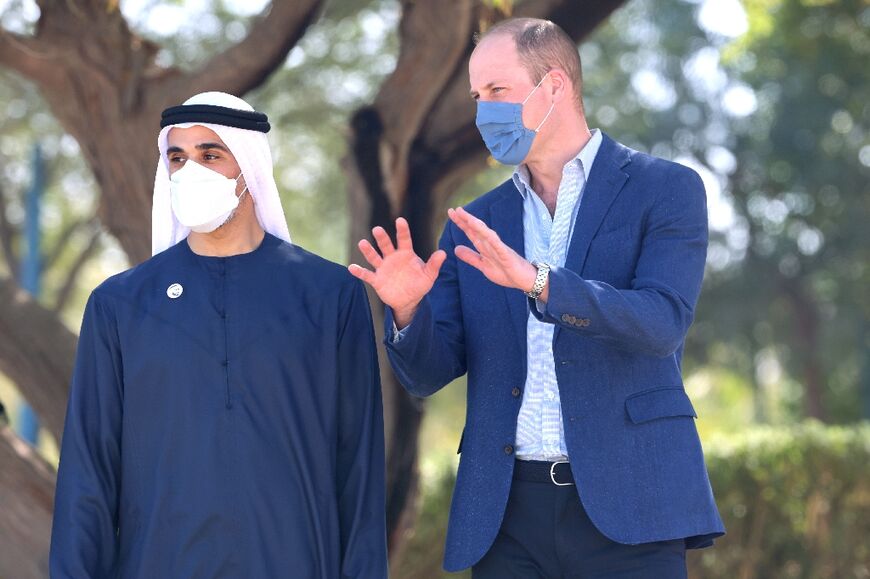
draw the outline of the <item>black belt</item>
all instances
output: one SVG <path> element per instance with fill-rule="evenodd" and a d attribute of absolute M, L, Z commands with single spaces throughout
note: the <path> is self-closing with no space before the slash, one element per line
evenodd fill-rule
<path fill-rule="evenodd" d="M 513 477 L 518 480 L 529 482 L 551 483 L 557 486 L 567 486 L 574 485 L 574 478 L 568 462 L 564 461 L 556 462 L 515 460 Z"/>

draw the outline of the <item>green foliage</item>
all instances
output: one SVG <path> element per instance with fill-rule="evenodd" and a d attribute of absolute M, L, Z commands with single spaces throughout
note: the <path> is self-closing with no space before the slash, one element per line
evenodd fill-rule
<path fill-rule="evenodd" d="M 870 576 L 870 547 L 867 542 L 870 531 L 870 426 L 867 422 L 851 427 L 825 427 L 815 421 L 790 428 L 755 428 L 736 436 L 722 437 L 707 445 L 706 454 L 710 477 L 728 533 L 714 548 L 697 553 L 691 560 L 694 576 L 708 578 L 775 578 L 835 579 Z"/>
<path fill-rule="evenodd" d="M 832 579 L 861 578 L 870 576 L 870 547 L 867 542 L 870 528 L 870 422 L 848 427 L 826 427 L 816 422 L 808 422 L 798 426 L 781 428 L 759 427 L 717 438 L 706 445 L 706 460 L 719 507 L 729 533 L 712 548 L 689 553 L 690 577 L 708 579 L 766 579 L 777 578 Z M 423 487 L 419 518 L 404 555 L 395 570 L 395 576 L 405 579 L 464 576 L 442 572 L 440 567 L 454 477 L 453 469 L 444 469 L 436 479 Z"/>

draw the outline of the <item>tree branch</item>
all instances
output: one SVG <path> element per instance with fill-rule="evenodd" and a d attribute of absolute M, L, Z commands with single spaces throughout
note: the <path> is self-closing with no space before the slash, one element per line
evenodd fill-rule
<path fill-rule="evenodd" d="M 55 50 L 46 46 L 36 38 L 17 34 L 4 29 L 0 29 L 0 65 L 4 66 L 35 82 L 41 82 L 58 71 L 58 63 Z"/>
<path fill-rule="evenodd" d="M 9 270 L 13 279 L 19 280 L 20 272 L 20 261 L 16 255 L 14 249 L 14 240 L 20 233 L 19 229 L 8 220 L 5 192 L 0 182 L 0 247 L 2 251 Z"/>
<path fill-rule="evenodd" d="M 58 292 L 53 309 L 54 312 L 58 314 L 63 310 L 72 292 L 75 287 L 82 269 L 90 260 L 100 247 L 100 242 L 101 232 L 99 228 L 95 228 L 86 246 L 80 253 L 69 270 L 63 285 Z"/>
<path fill-rule="evenodd" d="M 175 96 L 173 102 L 179 102 L 194 94 L 209 90 L 219 90 L 238 95 L 244 94 L 263 83 L 267 77 L 276 70 L 318 15 L 324 0 L 279 0 L 273 2 L 256 18 L 245 39 L 213 57 L 201 67 L 199 71 L 172 79 L 176 84 L 172 92 Z"/>
<path fill-rule="evenodd" d="M 94 226 L 96 223 L 96 218 L 90 217 L 72 221 L 62 230 L 52 248 L 43 257 L 43 269 L 48 270 L 56 263 L 60 256 L 67 247 L 70 240 L 82 227 L 89 226 Z"/>
<path fill-rule="evenodd" d="M 68 387 L 73 368 L 77 338 L 63 323 L 55 313 L 45 308 L 8 278 L 0 278 L 0 370 L 15 382 L 23 396 L 35 410 L 41 421 L 57 440 L 61 438 L 65 412 L 65 401 L 68 395 Z"/>
<path fill-rule="evenodd" d="M 471 35 L 474 10 L 471 0 L 451 0 L 447 2 L 420 2 L 413 0 L 404 0 L 400 29 L 401 49 L 395 70 L 383 83 L 374 103 L 380 114 L 383 125 L 383 137 L 380 150 L 380 160 L 385 178 L 385 189 L 395 209 L 401 206 L 408 184 L 408 152 L 430 108 L 448 82 L 457 64 L 467 50 Z M 437 21 L 451 22 L 451 26 L 432 26 Z"/>

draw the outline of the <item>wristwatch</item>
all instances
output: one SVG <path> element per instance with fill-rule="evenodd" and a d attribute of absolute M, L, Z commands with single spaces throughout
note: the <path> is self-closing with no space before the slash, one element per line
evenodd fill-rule
<path fill-rule="evenodd" d="M 551 266 L 542 262 L 531 262 L 537 269 L 537 275 L 533 286 L 531 290 L 523 293 L 531 299 L 538 299 L 546 285 Z"/>

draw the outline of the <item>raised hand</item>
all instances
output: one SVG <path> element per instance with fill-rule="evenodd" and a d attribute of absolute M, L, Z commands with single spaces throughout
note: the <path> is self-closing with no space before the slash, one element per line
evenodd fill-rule
<path fill-rule="evenodd" d="M 527 291 L 532 289 L 537 273 L 537 268 L 517 253 L 500 239 L 497 233 L 480 220 L 461 208 L 448 210 L 448 216 L 466 235 L 472 242 L 477 251 L 465 246 L 456 246 L 455 253 L 458 258 L 479 270 L 492 282 L 502 286 Z M 546 295 L 541 297 L 546 301 Z"/>
<path fill-rule="evenodd" d="M 376 227 L 371 231 L 380 251 L 376 250 L 368 240 L 362 240 L 357 244 L 363 256 L 375 271 L 370 270 L 355 264 L 348 265 L 350 273 L 370 285 L 384 303 L 392 308 L 397 326 L 404 327 L 410 322 L 420 302 L 433 286 L 446 256 L 444 250 L 437 250 L 426 263 L 414 252 L 408 222 L 403 218 L 396 219 L 397 245 L 394 246 L 387 232 L 381 227 Z"/>

